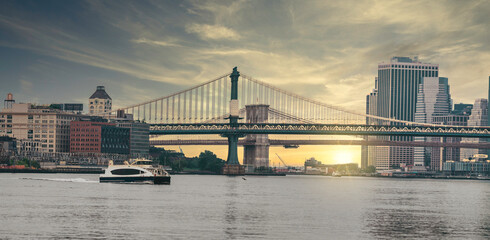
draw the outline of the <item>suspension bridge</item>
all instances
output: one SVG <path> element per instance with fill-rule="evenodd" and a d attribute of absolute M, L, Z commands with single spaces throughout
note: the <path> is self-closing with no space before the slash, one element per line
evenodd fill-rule
<path fill-rule="evenodd" d="M 240 74 L 235 66 L 232 72 L 182 91 L 163 97 L 121 108 L 125 113 L 132 114 L 134 119 L 150 123 L 150 132 L 151 136 L 164 135 L 219 135 L 228 139 L 228 156 L 227 161 L 228 173 L 235 173 L 239 167 L 237 152 L 237 146 L 240 138 L 245 137 L 241 144 L 245 146 L 244 157 L 244 164 L 257 161 L 268 161 L 268 148 L 272 142 L 268 139 L 268 134 L 309 135 L 340 135 L 363 136 L 397 136 L 406 137 L 410 140 L 413 136 L 441 137 L 490 138 L 490 128 L 486 127 L 441 125 L 420 123 L 360 113 L 332 105 L 310 98 L 304 97 L 292 92 L 281 89 L 259 80 L 253 78 L 245 74 Z M 424 146 L 422 142 L 411 141 L 404 141 L 392 145 L 416 145 Z M 114 117 L 116 110 L 102 114 L 109 118 Z M 390 145 L 385 141 L 377 142 L 373 141 L 373 145 Z M 474 147 L 489 147 L 482 144 Z M 313 142 L 308 144 L 319 144 Z"/>

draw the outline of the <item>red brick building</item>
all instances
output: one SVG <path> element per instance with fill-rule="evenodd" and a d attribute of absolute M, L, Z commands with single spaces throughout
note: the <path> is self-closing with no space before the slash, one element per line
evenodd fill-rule
<path fill-rule="evenodd" d="M 108 123 L 102 122 L 80 121 L 72 121 L 70 124 L 70 152 L 82 152 L 97 153 L 101 153 L 102 128 L 100 127 L 103 125 L 110 125 L 114 126 L 115 124 Z"/>
<path fill-rule="evenodd" d="M 70 124 L 70 152 L 77 153 L 108 153 L 129 154 L 130 136 L 130 129 L 116 127 L 117 124 L 99 121 L 72 121 Z"/>

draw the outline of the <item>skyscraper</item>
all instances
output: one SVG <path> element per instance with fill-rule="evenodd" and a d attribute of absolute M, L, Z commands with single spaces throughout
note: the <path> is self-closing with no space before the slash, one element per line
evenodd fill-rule
<path fill-rule="evenodd" d="M 380 63 L 378 66 L 377 98 L 376 115 L 383 117 L 409 121 L 414 121 L 417 98 L 418 87 L 424 77 L 438 77 L 439 64 L 422 63 L 416 58 L 412 59 L 408 57 L 393 57 L 389 63 Z M 381 148 L 377 148 L 376 153 L 376 165 L 377 169 L 389 169 L 404 164 L 410 165 L 413 164 L 413 147 L 386 147 L 386 149 Z M 413 137 L 383 137 L 384 139 L 394 141 L 411 141 Z"/>
<path fill-rule="evenodd" d="M 376 146 L 362 146 L 361 151 L 362 149 L 361 156 L 361 168 L 365 169 L 368 166 L 376 166 Z M 375 87 L 370 94 L 366 95 L 366 114 L 372 115 L 376 115 L 377 107 L 377 78 L 375 78 Z M 366 118 L 366 124 L 376 124 L 376 121 L 370 118 Z M 364 140 L 373 140 L 377 138 L 373 136 L 364 136 Z"/>
<path fill-rule="evenodd" d="M 451 111 L 452 108 L 448 82 L 448 78 L 438 77 L 424 77 L 418 88 L 418 92 L 417 99 L 415 117 L 415 122 L 424 123 L 434 123 L 434 117 L 448 115 Z M 435 148 L 433 149 L 421 147 L 414 147 L 414 169 L 419 170 L 423 170 L 425 165 L 424 160 L 428 157 L 430 157 L 431 170 L 440 170 L 441 163 L 440 162 L 443 158 L 437 152 L 443 150 L 440 148 Z M 414 141 L 441 141 L 441 138 L 415 137 Z M 434 154 L 430 154 L 432 150 Z"/>
<path fill-rule="evenodd" d="M 487 99 L 476 99 L 476 100 L 473 106 L 472 112 L 468 120 L 468 126 L 486 126 L 488 123 L 488 103 Z M 461 160 L 473 157 L 474 154 L 486 154 L 488 150 L 480 149 L 461 149 L 461 154 L 460 158 Z M 462 142 L 471 143 L 479 143 L 486 142 L 486 139 L 474 138 L 463 138 Z"/>

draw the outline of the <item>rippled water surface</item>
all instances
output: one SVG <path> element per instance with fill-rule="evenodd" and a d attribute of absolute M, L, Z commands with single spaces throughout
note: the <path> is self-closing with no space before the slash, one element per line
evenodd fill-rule
<path fill-rule="evenodd" d="M 172 176 L 172 185 L 121 184 L 99 183 L 96 175 L 40 174 L 4 174 L 0 175 L 0 239 L 17 239 L 21 238 L 38 239 L 106 239 L 325 239 L 391 239 L 395 238 L 452 239 L 490 239 L 490 181 L 456 180 L 399 179 L 348 177 L 337 178 L 312 176 L 262 177 L 246 176 L 246 181 L 240 177 L 180 175 Z"/>

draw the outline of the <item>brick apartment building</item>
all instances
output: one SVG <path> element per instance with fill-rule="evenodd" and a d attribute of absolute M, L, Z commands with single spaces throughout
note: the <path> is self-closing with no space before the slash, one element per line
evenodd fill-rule
<path fill-rule="evenodd" d="M 117 127 L 115 123 L 110 123 L 100 120 L 92 120 L 86 121 L 82 120 L 80 121 L 72 121 L 70 124 L 70 152 L 75 153 L 105 153 L 130 154 L 130 129 Z"/>

